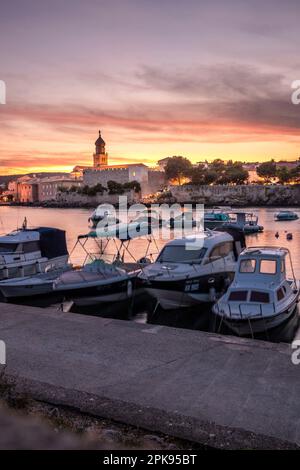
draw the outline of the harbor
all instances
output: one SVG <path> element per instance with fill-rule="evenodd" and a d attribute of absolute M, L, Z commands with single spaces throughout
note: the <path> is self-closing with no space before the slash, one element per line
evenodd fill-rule
<path fill-rule="evenodd" d="M 246 219 L 225 217 L 224 225 L 202 232 L 194 225 L 195 237 L 178 238 L 175 221 L 171 231 L 171 240 L 155 239 L 155 231 L 149 231 L 148 215 L 142 215 L 128 225 L 118 220 L 117 238 L 111 237 L 112 224 L 97 231 L 98 224 L 107 218 L 107 214 L 92 222 L 87 211 L 65 211 L 56 228 L 28 225 L 34 214 L 36 222 L 43 224 L 44 210 L 28 208 L 20 228 L 1 237 L 2 263 L 0 289 L 3 296 L 0 306 L 0 337 L 6 348 L 6 364 L 2 369 L 2 377 L 14 386 L 21 396 L 29 397 L 34 402 L 65 409 L 129 427 L 164 436 L 162 442 L 179 439 L 176 445 L 235 449 L 242 448 L 261 449 L 298 448 L 300 444 L 299 406 L 297 398 L 300 388 L 295 341 L 300 339 L 298 302 L 299 294 L 299 263 L 293 252 L 297 247 L 299 232 L 297 217 L 289 222 L 289 230 L 277 229 L 276 211 L 251 210 L 246 234 L 243 229 Z M 139 227 L 137 236 L 124 240 L 118 237 L 130 225 Z M 266 215 L 275 223 L 265 231 L 261 221 Z M 188 251 L 185 244 L 195 238 L 202 244 Z M 261 244 L 264 238 L 272 237 L 273 247 Z M 209 212 L 209 223 L 213 224 L 215 212 Z M 88 247 L 90 241 L 94 247 L 92 253 Z M 51 209 L 44 216 L 51 219 Z M 161 224 L 155 219 L 155 229 Z"/>
<path fill-rule="evenodd" d="M 60 308 L 64 311 L 175 327 L 179 327 L 226 334 L 233 334 L 277 342 L 292 343 L 299 325 L 299 316 L 295 304 L 299 296 L 292 294 L 292 290 L 297 291 L 300 277 L 300 263 L 296 254 L 300 234 L 297 219 L 288 221 L 284 227 L 276 219 L 279 209 L 249 209 L 243 212 L 221 209 L 205 211 L 204 224 L 208 220 L 209 228 L 200 238 L 201 246 L 199 250 L 185 250 L 187 238 L 182 238 L 182 231 L 177 229 L 175 219 L 165 239 L 158 230 L 168 219 L 158 219 L 155 211 L 150 221 L 147 213 L 142 213 L 129 225 L 124 222 L 125 214 L 119 211 L 118 225 L 114 226 L 114 218 L 108 217 L 109 225 L 99 230 L 97 226 L 108 214 L 99 216 L 92 222 L 93 214 L 86 210 L 68 210 L 2 207 L 0 211 L 2 224 L 12 231 L 10 236 L 1 237 L 3 256 L 9 269 L 2 264 L 0 288 L 3 300 L 15 303 L 35 306 Z M 211 309 L 233 280 L 240 253 L 243 249 L 249 250 L 249 263 L 256 263 L 254 247 L 260 249 L 266 246 L 272 246 L 272 252 L 265 255 L 268 259 L 257 260 L 257 269 L 249 278 L 250 273 L 241 274 L 234 284 L 242 282 L 243 292 L 237 292 L 235 302 L 230 307 L 230 315 L 244 316 L 246 324 L 251 319 L 252 325 L 241 326 L 238 331 L 223 313 L 219 322 Z M 273 278 L 275 293 L 267 293 L 272 277 L 267 271 L 263 278 L 266 284 L 262 292 L 260 283 L 247 301 L 245 287 L 252 287 L 261 275 L 258 268 L 260 261 L 268 266 L 277 260 L 285 263 L 286 275 L 279 275 L 281 268 L 278 263 L 278 275 Z M 137 233 L 124 240 L 119 238 L 131 227 L 138 228 Z M 282 301 L 278 305 L 278 313 L 283 309 L 281 316 L 276 316 L 274 298 L 280 294 Z M 263 315 L 260 329 L 254 326 L 256 315 Z M 184 218 L 177 216 L 179 223 L 188 221 L 189 213 L 183 212 Z M 56 220 L 55 228 L 45 227 L 45 222 Z M 197 235 L 198 231 L 192 219 L 192 233 Z M 42 252 L 37 251 L 39 242 L 43 246 Z M 118 227 L 115 236 L 112 236 L 114 227 Z M 17 249 L 15 255 L 8 252 Z M 21 225 L 21 231 L 14 230 Z M 278 294 L 282 284 L 282 292 Z"/>

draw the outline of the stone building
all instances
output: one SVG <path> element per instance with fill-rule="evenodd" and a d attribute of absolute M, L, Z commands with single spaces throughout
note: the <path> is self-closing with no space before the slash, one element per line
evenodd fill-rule
<path fill-rule="evenodd" d="M 99 183 L 106 187 L 108 181 L 114 181 L 123 184 L 127 182 L 136 181 L 140 182 L 141 185 L 148 183 L 148 167 L 142 163 L 140 164 L 109 165 L 100 168 L 86 169 L 83 172 L 83 181 L 84 185 L 93 186 Z"/>
<path fill-rule="evenodd" d="M 38 187 L 38 197 L 40 202 L 48 201 L 57 199 L 57 195 L 61 188 L 69 189 L 72 187 L 78 187 L 82 186 L 82 180 L 72 178 L 64 177 L 65 178 L 59 177 L 49 177 L 47 178 L 43 178 L 39 180 Z"/>
<path fill-rule="evenodd" d="M 82 180 L 76 180 L 70 177 L 60 177 L 52 176 L 54 177 L 35 178 L 22 177 L 12 183 L 9 188 L 13 197 L 16 202 L 27 203 L 43 202 L 46 201 L 55 200 L 60 189 L 62 187 L 69 189 L 73 186 L 78 187 L 82 185 Z"/>
<path fill-rule="evenodd" d="M 75 178 L 83 178 L 83 185 L 92 186 L 100 184 L 106 188 L 108 181 L 114 181 L 122 184 L 133 181 L 137 181 L 140 183 L 142 191 L 142 195 L 152 193 L 160 189 L 164 186 L 164 172 L 152 170 L 142 163 L 133 164 L 109 165 L 108 162 L 108 154 L 106 151 L 106 144 L 101 135 L 101 131 L 99 131 L 99 135 L 95 143 L 95 151 L 93 155 L 93 166 L 75 166 L 71 174 Z"/>
<path fill-rule="evenodd" d="M 38 179 L 36 178 L 30 178 L 32 179 L 27 179 L 19 181 L 17 181 L 15 200 L 18 202 L 25 203 L 31 203 L 38 202 L 39 198 L 38 185 Z"/>

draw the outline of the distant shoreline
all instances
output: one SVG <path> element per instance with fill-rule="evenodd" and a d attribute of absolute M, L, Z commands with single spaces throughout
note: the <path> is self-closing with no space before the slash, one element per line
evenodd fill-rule
<path fill-rule="evenodd" d="M 48 209 L 94 209 L 98 206 L 94 204 L 75 204 L 71 205 L 57 204 L 41 204 L 19 203 L 0 203 L 0 207 L 16 207 Z M 285 202 L 273 204 L 255 204 L 248 202 L 244 204 L 227 204 L 225 203 L 219 204 L 220 207 L 230 208 L 235 207 L 240 209 L 250 207 L 260 208 L 267 207 L 273 208 L 282 207 L 286 208 L 291 207 L 295 208 L 300 207 L 300 203 L 292 204 L 288 204 Z M 184 202 L 179 202 L 175 203 L 183 207 L 186 204 L 192 204 L 193 207 L 196 206 L 197 202 L 188 200 Z M 153 204 L 161 204 L 163 203 L 168 204 L 164 201 L 159 203 L 145 203 L 141 202 L 144 206 L 149 207 Z M 203 205 L 207 208 L 213 208 L 218 206 L 218 204 L 205 204 Z M 118 206 L 115 204 L 110 204 L 115 208 Z M 132 204 L 128 204 L 129 208 Z M 174 205 L 174 202 L 169 203 Z M 200 201 L 199 204 L 203 204 Z"/>

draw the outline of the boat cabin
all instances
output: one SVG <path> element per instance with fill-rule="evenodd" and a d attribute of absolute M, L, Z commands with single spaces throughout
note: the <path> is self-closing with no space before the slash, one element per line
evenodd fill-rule
<path fill-rule="evenodd" d="M 296 287 L 296 283 L 294 279 L 288 279 L 286 273 L 286 260 L 290 255 L 289 251 L 284 248 L 248 248 L 242 252 L 240 256 L 236 273 L 233 281 L 228 291 L 218 306 L 220 312 L 231 317 L 250 317 L 274 315 L 280 304 L 284 305 L 289 299 Z"/>
<path fill-rule="evenodd" d="M 224 263 L 224 260 L 230 258 L 233 262 L 237 256 L 237 250 L 236 243 L 232 236 L 225 232 L 206 231 L 196 236 L 190 236 L 180 239 L 172 240 L 165 245 L 161 251 L 155 263 L 170 264 L 193 264 L 204 265 L 212 263 Z"/>
<path fill-rule="evenodd" d="M 0 280 L 9 279 L 17 277 L 31 276 L 43 271 L 50 260 L 52 264 L 65 264 L 68 258 L 68 254 L 65 237 L 65 232 L 59 229 L 44 227 L 40 227 L 36 229 L 23 229 L 14 231 L 4 236 L 0 236 Z"/>

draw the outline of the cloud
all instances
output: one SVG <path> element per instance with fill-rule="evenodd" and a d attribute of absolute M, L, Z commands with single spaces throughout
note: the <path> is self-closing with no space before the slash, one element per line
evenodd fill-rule
<path fill-rule="evenodd" d="M 220 64 L 179 70 L 175 73 L 164 68 L 142 67 L 136 74 L 134 80 L 138 80 L 139 90 L 147 90 L 134 100 L 124 99 L 118 106 L 106 104 L 99 106 L 92 104 L 48 104 L 10 102 L 1 108 L 0 117 L 0 125 L 8 143 L 0 152 L 0 166 L 46 166 L 72 166 L 77 163 L 90 164 L 93 149 L 91 138 L 100 126 L 109 136 L 109 146 L 115 146 L 117 150 L 112 157 L 113 161 L 140 161 L 139 147 L 163 144 L 165 150 L 168 143 L 189 144 L 221 144 L 271 142 L 286 142 L 299 143 L 300 115 L 300 107 L 292 104 L 290 83 L 283 74 L 267 72 L 254 67 L 237 65 Z M 123 144 L 127 147 L 134 146 L 136 154 L 129 158 L 121 152 Z"/>

